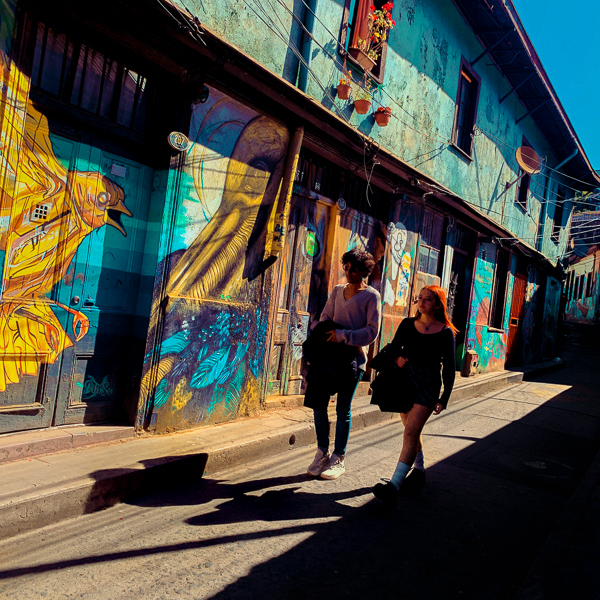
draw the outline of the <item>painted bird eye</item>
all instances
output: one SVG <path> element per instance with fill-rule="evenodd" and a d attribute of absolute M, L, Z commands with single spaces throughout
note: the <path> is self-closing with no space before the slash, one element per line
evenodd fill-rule
<path fill-rule="evenodd" d="M 96 199 L 97 205 L 101 207 L 105 207 L 109 202 L 110 198 L 110 195 L 106 192 L 101 192 L 97 194 Z"/>

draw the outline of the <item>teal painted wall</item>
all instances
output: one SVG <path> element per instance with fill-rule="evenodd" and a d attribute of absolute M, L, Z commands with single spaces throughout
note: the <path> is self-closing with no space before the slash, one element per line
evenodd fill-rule
<path fill-rule="evenodd" d="M 526 112 L 515 93 L 500 105 L 498 100 L 510 90 L 497 68 L 487 66 L 488 59 L 484 58 L 473 67 L 482 79 L 476 125 L 484 132 L 474 138 L 473 161 L 467 160 L 449 144 L 452 131 L 461 56 L 472 62 L 484 50 L 453 4 L 436 0 L 396 0 L 392 13 L 397 25 L 390 33 L 383 87 L 373 94 L 373 111 L 378 105 L 391 106 L 394 117 L 385 129 L 376 125 L 372 114 L 358 115 L 353 109 L 352 102 L 334 98 L 342 64 L 338 46 L 343 10 L 343 0 L 319 0 L 309 64 L 317 77 L 309 77 L 308 93 L 359 130 L 373 138 L 399 157 L 452 190 L 535 248 L 542 205 L 546 201 L 554 202 L 556 182 L 550 180 L 551 191 L 545 200 L 546 177 L 543 173 L 532 177 L 529 209 L 525 212 L 515 204 L 516 185 L 503 195 L 507 183 L 513 182 L 518 177 L 518 167 L 514 154 L 524 135 L 534 148 L 553 167 L 557 162 L 550 146 L 530 116 L 517 125 L 514 123 Z M 279 75 L 294 84 L 299 63 L 287 43 L 300 48 L 301 31 L 289 13 L 294 12 L 301 20 L 307 8 L 302 2 L 287 0 L 285 9 L 278 1 L 260 8 L 261 3 L 229 1 L 212 3 L 187 1 L 186 6 L 195 7 L 200 20 Z M 546 217 L 545 238 L 542 250 L 553 262 L 564 252 L 566 237 L 562 237 L 557 245 L 548 239 L 553 211 L 549 210 Z M 282 39 L 268 25 L 281 31 Z"/>

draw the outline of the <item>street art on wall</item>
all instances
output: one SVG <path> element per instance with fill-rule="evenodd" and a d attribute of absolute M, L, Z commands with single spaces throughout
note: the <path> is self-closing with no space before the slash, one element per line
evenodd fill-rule
<path fill-rule="evenodd" d="M 0 306 L 0 392 L 9 384 L 16 383 L 25 375 L 36 375 L 42 363 L 53 364 L 64 350 L 85 336 L 89 328 L 88 319 L 84 314 L 51 298 L 52 290 L 66 275 L 79 246 L 87 235 L 108 224 L 127 235 L 119 219 L 122 214 L 132 216 L 124 203 L 123 189 L 98 172 L 69 171 L 56 157 L 51 140 L 47 119 L 29 103 L 29 81 L 8 59 L 4 53 L 0 52 L 3 86 L 2 96 L 4 108 L 1 114 L 0 185 L 2 196 L 0 207 L 0 248 L 3 260 L 2 283 Z M 68 332 L 60 321 L 66 313 L 72 315 L 72 327 Z"/>
<path fill-rule="evenodd" d="M 466 349 L 475 351 L 478 355 L 478 372 L 486 372 L 503 369 L 506 356 L 506 348 L 508 336 L 508 323 L 510 312 L 510 299 L 512 295 L 511 291 L 507 292 L 502 322 L 504 326 L 503 331 L 494 330 L 490 331 L 489 325 L 490 311 L 490 302 L 493 287 L 496 256 L 496 247 L 490 243 L 482 243 L 479 248 L 476 264 L 466 340 Z M 510 282 L 509 278 L 508 285 L 510 290 Z"/>
<path fill-rule="evenodd" d="M 386 252 L 381 287 L 383 316 L 381 338 L 381 344 L 390 343 L 401 320 L 409 314 L 411 303 L 411 281 L 413 273 L 417 243 L 417 236 L 415 232 L 419 230 L 419 214 L 420 208 L 410 203 L 399 203 L 392 210 L 391 219 L 386 228 Z"/>
<path fill-rule="evenodd" d="M 192 143 L 185 156 L 179 185 L 175 192 L 175 225 L 169 239 L 170 249 L 163 263 L 165 291 L 155 291 L 154 323 L 149 338 L 141 398 L 147 397 L 153 410 L 150 427 L 165 430 L 230 419 L 257 407 L 260 398 L 262 365 L 265 359 L 269 305 L 264 262 L 269 250 L 268 232 L 283 171 L 289 136 L 285 127 L 211 88 L 208 102 L 194 105 L 189 137 Z M 158 314 L 161 303 L 165 305 L 163 314 Z M 163 329 L 158 339 L 159 323 Z"/>

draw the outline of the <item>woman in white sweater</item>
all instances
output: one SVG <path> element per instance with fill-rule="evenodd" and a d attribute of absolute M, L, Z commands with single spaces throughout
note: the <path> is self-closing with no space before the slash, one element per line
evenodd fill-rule
<path fill-rule="evenodd" d="M 345 344 L 356 350 L 348 354 L 350 359 L 345 366 L 336 370 L 332 375 L 335 379 L 333 386 L 311 385 L 310 369 L 305 404 L 313 409 L 318 448 L 314 459 L 308 470 L 308 474 L 326 479 L 338 479 L 345 471 L 345 456 L 351 425 L 351 403 L 357 387 L 364 374 L 367 357 L 367 348 L 376 338 L 379 332 L 381 317 L 381 302 L 379 293 L 365 282 L 374 267 L 375 262 L 371 254 L 354 249 L 345 253 L 342 257 L 342 263 L 346 274 L 347 284 L 335 286 L 321 314 L 320 322 L 332 321 L 336 328 L 326 333 L 328 343 Z M 333 453 L 329 454 L 329 435 L 330 425 L 327 408 L 333 390 L 337 391 L 335 444 Z"/>

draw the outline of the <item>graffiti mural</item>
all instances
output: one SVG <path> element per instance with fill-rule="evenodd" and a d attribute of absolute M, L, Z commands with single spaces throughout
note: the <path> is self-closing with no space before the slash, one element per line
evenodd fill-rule
<path fill-rule="evenodd" d="M 0 157 L 0 188 L 2 195 L 0 210 L 0 248 L 3 260 L 2 293 L 0 304 L 0 353 L 3 357 L 0 367 L 0 391 L 4 391 L 9 384 L 16 383 L 25 375 L 36 375 L 42 363 L 53 364 L 64 350 L 85 336 L 89 328 L 88 319 L 83 313 L 50 298 L 53 288 L 66 275 L 79 246 L 88 234 L 108 224 L 127 235 L 120 221 L 120 215 L 132 216 L 124 203 L 123 189 L 97 171 L 87 172 L 67 169 L 57 158 L 52 144 L 47 120 L 28 100 L 29 82 L 8 59 L 4 53 L 0 52 L 4 85 Z M 66 313 L 73 316 L 70 332 L 61 325 L 61 316 Z"/>
<path fill-rule="evenodd" d="M 382 275 L 382 291 L 383 317 L 381 339 L 381 343 L 385 344 L 390 342 L 401 320 L 408 315 L 411 303 L 411 281 L 414 268 L 417 243 L 417 236 L 415 232 L 419 230 L 418 207 L 411 204 L 403 203 L 393 208 L 391 219 L 386 229 L 387 242 L 386 246 L 385 265 Z"/>
<path fill-rule="evenodd" d="M 567 275 L 567 281 L 571 283 L 567 293 L 568 301 L 565 312 L 568 319 L 593 322 L 600 320 L 600 251 L 596 250 L 586 256 L 575 260 L 568 270 Z"/>
<path fill-rule="evenodd" d="M 478 355 L 478 372 L 486 372 L 504 369 L 508 333 L 508 324 L 510 316 L 510 299 L 512 295 L 511 281 L 514 286 L 514 277 L 510 276 L 508 282 L 507 302 L 503 314 L 503 332 L 489 329 L 490 307 L 494 278 L 496 255 L 496 247 L 490 243 L 482 243 L 479 248 L 476 264 L 466 341 L 466 350 L 474 350 Z"/>
<path fill-rule="evenodd" d="M 164 292 L 159 289 L 155 292 L 154 321 L 149 337 L 141 399 L 148 398 L 151 409 L 150 427 L 160 430 L 189 427 L 198 423 L 216 422 L 247 414 L 257 407 L 260 400 L 270 298 L 265 293 L 271 272 L 263 266 L 269 249 L 268 230 L 272 220 L 290 135 L 285 127 L 257 113 L 214 89 L 210 89 L 209 101 L 194 106 L 189 137 L 192 143 L 185 156 L 179 184 L 175 191 L 174 230 L 168 233 L 169 251 L 161 266 L 166 284 Z M 162 315 L 159 307 L 161 302 L 167 304 Z M 162 326 L 160 337 L 156 326 Z"/>

